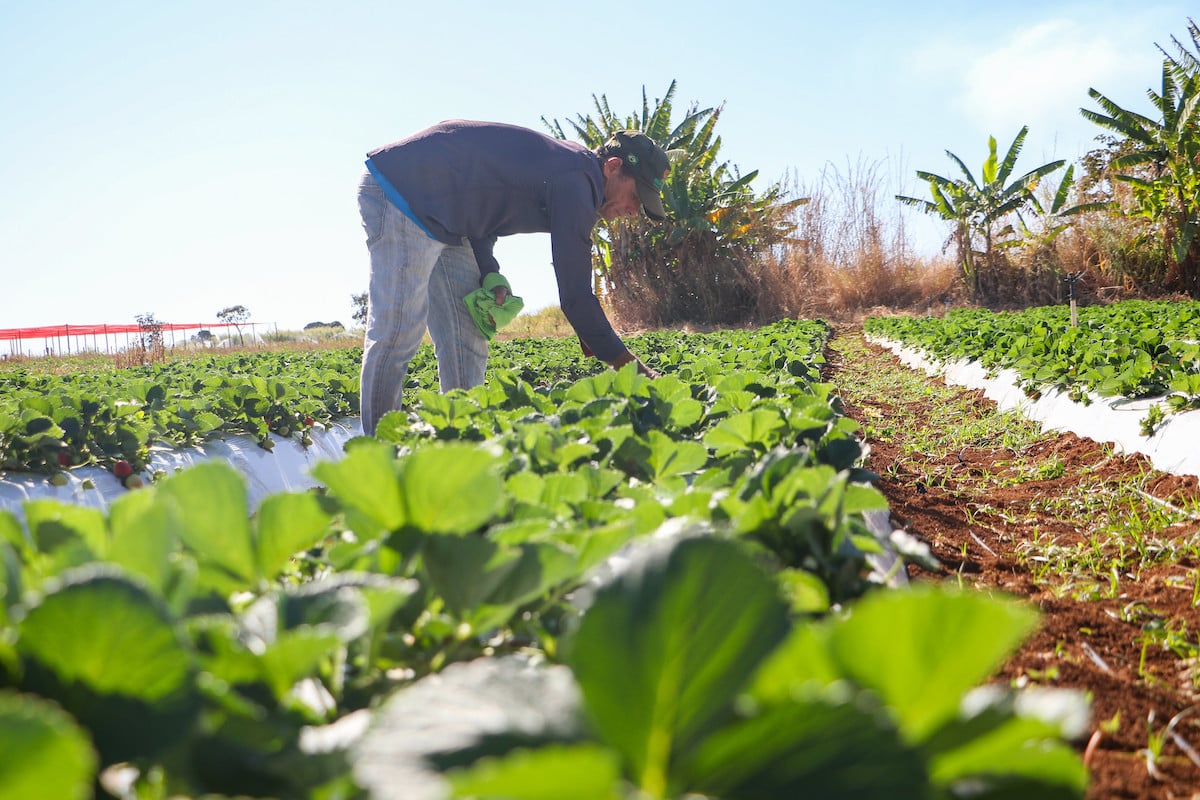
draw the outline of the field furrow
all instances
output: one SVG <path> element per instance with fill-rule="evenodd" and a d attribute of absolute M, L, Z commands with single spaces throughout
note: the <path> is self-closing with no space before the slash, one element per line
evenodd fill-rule
<path fill-rule="evenodd" d="M 866 342 L 858 329 L 847 329 L 832 339 L 829 376 L 844 400 L 846 414 L 863 425 L 871 469 L 881 475 L 878 486 L 888 500 L 895 524 L 929 545 L 944 568 L 939 573 L 909 565 L 911 579 L 955 582 L 989 591 L 1002 591 L 1030 599 L 1043 613 L 1041 628 L 1005 665 L 996 678 L 1016 684 L 1079 688 L 1093 697 L 1092 737 L 1080 744 L 1092 773 L 1089 798 L 1190 797 L 1200 782 L 1200 769 L 1186 750 L 1200 746 L 1200 721 L 1193 714 L 1200 692 L 1200 492 L 1196 478 L 1156 472 L 1144 457 L 1115 454 L 1111 446 L 1068 434 L 1048 433 L 1013 412 L 1000 412 L 981 392 L 955 388 L 903 366 L 890 352 Z"/>

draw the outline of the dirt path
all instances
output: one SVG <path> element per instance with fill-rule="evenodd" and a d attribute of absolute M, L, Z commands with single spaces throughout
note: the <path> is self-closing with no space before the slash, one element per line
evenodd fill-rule
<path fill-rule="evenodd" d="M 881 476 L 879 487 L 888 498 L 895 523 L 929 544 L 945 569 L 940 575 L 909 567 L 913 580 L 948 580 L 1015 593 L 1039 605 L 1044 626 L 1004 667 L 1000 679 L 1089 690 L 1093 696 L 1094 746 L 1079 743 L 1094 777 L 1088 798 L 1200 798 L 1200 769 L 1187 756 L 1186 747 L 1200 749 L 1200 516 L 1200 487 L 1195 479 L 1156 473 L 1144 458 L 1113 455 L 1108 447 L 1070 434 L 1037 436 L 1015 449 L 994 432 L 950 447 L 923 448 L 922 432 L 946 425 L 947 391 L 956 397 L 954 418 L 966 426 L 996 418 L 996 406 L 978 391 L 948 389 L 936 379 L 914 378 L 925 389 L 880 384 L 879 376 L 909 371 L 887 351 L 864 342 L 858 329 L 846 328 L 831 342 L 829 380 L 839 387 L 849 416 L 863 424 L 871 450 L 869 467 Z M 1163 742 L 1157 758 L 1146 757 L 1159 741 Z"/>

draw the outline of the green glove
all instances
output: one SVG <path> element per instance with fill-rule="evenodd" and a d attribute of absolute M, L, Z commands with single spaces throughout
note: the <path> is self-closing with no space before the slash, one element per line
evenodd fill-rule
<path fill-rule="evenodd" d="M 511 288 L 506 279 L 497 272 L 485 274 L 482 283 L 482 287 L 470 293 L 464 298 L 464 302 L 477 328 L 486 339 L 491 340 L 499 329 L 510 323 L 520 312 L 524 306 L 523 300 L 511 293 Z M 502 286 L 509 292 L 503 304 L 497 306 L 494 290 Z"/>

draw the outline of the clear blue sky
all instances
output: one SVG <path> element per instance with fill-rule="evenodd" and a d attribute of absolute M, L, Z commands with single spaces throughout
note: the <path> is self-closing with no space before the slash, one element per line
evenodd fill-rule
<path fill-rule="evenodd" d="M 1079 117 L 1091 85 L 1127 108 L 1150 112 L 1144 91 L 1158 86 L 1161 58 L 1155 46 L 1185 35 L 1190 3 L 1119 0 L 972 2 L 811 2 L 561 3 L 246 0 L 242 2 L 2 0 L 0 12 L 0 328 L 48 324 L 130 323 L 141 312 L 167 322 L 212 322 L 218 309 L 242 303 L 257 321 L 295 330 L 312 321 L 351 321 L 351 294 L 366 290 L 368 263 L 354 195 L 365 152 L 447 117 L 490 119 L 542 129 L 541 117 L 565 121 L 591 109 L 593 95 L 605 95 L 617 113 L 630 113 L 677 81 L 676 107 L 721 105 L 722 154 L 743 173 L 760 170 L 760 187 L 782 179 L 814 185 L 824 168 L 875 162 L 901 192 L 917 192 L 915 169 L 952 174 L 947 149 L 977 168 L 993 133 L 1004 149 L 1023 124 L 1031 129 L 1017 170 L 1082 154 L 1101 130 Z M 497 251 L 503 268 L 531 310 L 557 303 L 547 236 L 502 239 Z"/>

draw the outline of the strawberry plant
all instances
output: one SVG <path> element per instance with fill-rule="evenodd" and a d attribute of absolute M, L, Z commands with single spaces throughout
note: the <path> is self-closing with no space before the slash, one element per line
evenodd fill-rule
<path fill-rule="evenodd" d="M 421 797 L 422 786 L 466 796 L 790 796 L 806 785 L 832 797 L 881 787 L 948 797 L 974 787 L 1078 797 L 1081 769 L 1063 744 L 1061 721 L 1032 715 L 1015 696 L 969 693 L 1033 624 L 1030 612 L 997 601 L 894 591 L 868 556 L 882 548 L 866 518 L 887 506 L 864 469 L 857 431 L 818 376 L 828 325 L 793 320 L 757 331 L 648 335 L 638 346 L 667 373 L 655 380 L 589 363 L 569 341 L 498 347 L 488 382 L 469 391 L 433 394 L 433 361 L 421 362 L 405 408 L 383 417 L 376 437 L 352 439 L 341 459 L 315 465 L 319 490 L 270 495 L 250 514 L 244 478 L 220 460 L 201 463 L 118 498 L 106 511 L 49 500 L 25 501 L 21 517 L 0 509 L 0 743 L 23 740 L 56 774 L 0 758 L 0 788 L 98 786 L 115 797 L 212 796 L 295 798 Z M 29 427 L 18 445 L 62 452 L 59 408 L 88 409 L 92 430 L 77 451 L 136 477 L 137 461 L 104 437 L 135 436 L 125 417 L 149 426 L 144 448 L 187 402 L 223 420 L 214 432 L 332 417 L 353 381 L 308 363 L 312 383 L 239 373 L 262 365 L 238 355 L 206 375 L 185 367 L 125 383 L 105 398 L 47 406 L 22 389 Z M 904 629 L 903 641 L 881 644 L 890 631 Z"/>
<path fill-rule="evenodd" d="M 1053 387 L 1082 397 L 1091 392 L 1108 397 L 1146 397 L 1170 394 L 1170 406 L 1177 411 L 1200 404 L 1195 377 L 1200 374 L 1200 348 L 1195 341 L 1200 321 L 1200 303 L 1126 301 L 1106 306 L 1079 309 L 1079 327 L 1070 327 L 1067 309 L 1057 306 L 1030 309 L 1019 313 L 997 313 L 981 310 L 953 310 L 941 318 L 869 318 L 864 324 L 865 332 L 909 345 L 940 361 L 962 359 L 973 360 L 990 370 L 1015 369 L 1029 393 Z"/>
<path fill-rule="evenodd" d="M 596 591 L 567 642 L 563 666 L 516 658 L 478 659 L 446 670 L 437 680 L 418 681 L 389 700 L 356 753 L 355 773 L 377 798 L 570 797 L 620 798 L 731 797 L 1082 797 L 1087 771 L 1063 738 L 1084 730 L 1088 710 L 1084 698 L 1071 692 L 1019 693 L 1001 688 L 973 689 L 1034 626 L 1036 612 L 1006 600 L 934 589 L 880 593 L 823 622 L 792 621 L 773 583 L 736 544 L 711 537 L 686 537 L 645 547 L 622 573 Z"/>

